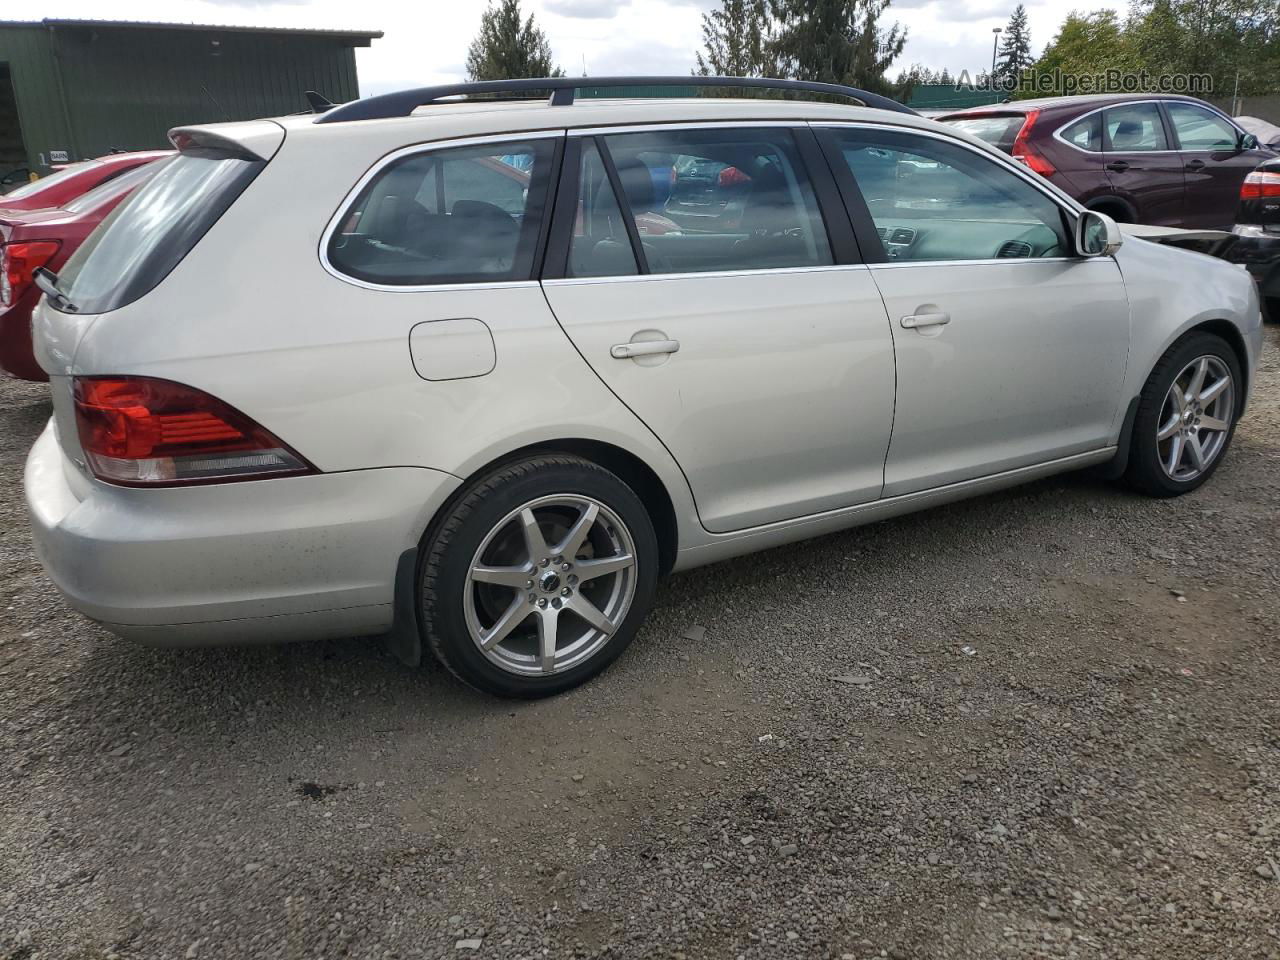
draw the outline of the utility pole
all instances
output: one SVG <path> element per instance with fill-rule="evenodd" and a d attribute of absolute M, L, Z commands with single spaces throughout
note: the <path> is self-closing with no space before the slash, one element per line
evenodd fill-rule
<path fill-rule="evenodd" d="M 998 38 L 1002 31 L 1002 27 L 997 27 L 993 29 L 993 45 L 991 66 L 991 70 L 989 78 L 989 85 L 993 94 L 993 103 L 997 101 L 994 98 L 996 93 L 995 78 Z"/>

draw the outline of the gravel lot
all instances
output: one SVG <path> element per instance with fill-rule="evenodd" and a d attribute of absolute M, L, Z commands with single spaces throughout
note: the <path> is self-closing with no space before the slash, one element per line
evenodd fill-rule
<path fill-rule="evenodd" d="M 1271 327 L 1262 380 L 1226 463 L 1208 487 L 1179 501 L 1147 501 L 1086 477 L 1069 477 L 677 576 L 660 589 L 658 609 L 625 658 L 589 687 L 548 702 L 514 705 L 470 693 L 437 667 L 408 671 L 368 639 L 268 649 L 170 652 L 130 647 L 73 614 L 43 578 L 30 548 L 20 487 L 22 457 L 50 412 L 44 388 L 0 382 L 0 958 L 654 957 L 697 958 L 955 957 L 1280 958 L 1280 331 Z"/>

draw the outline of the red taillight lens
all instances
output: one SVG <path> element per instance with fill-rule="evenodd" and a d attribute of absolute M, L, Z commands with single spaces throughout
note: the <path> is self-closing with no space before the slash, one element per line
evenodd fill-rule
<path fill-rule="evenodd" d="M 0 245 L 0 305 L 7 307 L 15 303 L 33 281 L 33 274 L 36 269 L 48 263 L 58 251 L 61 244 L 57 241 L 27 241 Z"/>
<path fill-rule="evenodd" d="M 1023 163 L 1037 173 L 1045 177 L 1049 177 L 1055 173 L 1056 169 L 1049 160 L 1029 143 L 1029 134 L 1038 117 L 1039 110 L 1033 109 L 1027 111 L 1026 117 L 1015 139 L 1010 152 L 1015 160 Z"/>
<path fill-rule="evenodd" d="M 1257 170 L 1248 174 L 1242 183 L 1240 195 L 1241 200 L 1272 198 L 1280 198 L 1280 172 L 1265 171 Z"/>
<path fill-rule="evenodd" d="M 100 479 L 113 483 L 140 486 L 219 482 L 315 472 L 313 467 L 269 432 L 232 407 L 202 391 L 170 381 L 141 377 L 76 377 L 73 383 L 75 414 L 80 442 L 91 470 Z"/>

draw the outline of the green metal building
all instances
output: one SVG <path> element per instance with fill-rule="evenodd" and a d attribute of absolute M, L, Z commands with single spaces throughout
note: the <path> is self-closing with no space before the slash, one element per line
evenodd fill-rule
<path fill-rule="evenodd" d="M 22 166 L 42 176 L 55 164 L 101 155 L 115 149 L 141 149 L 167 146 L 166 131 L 181 124 L 275 116 L 306 110 L 305 90 L 317 90 L 336 102 L 358 98 L 354 47 L 368 47 L 382 32 L 238 27 L 86 20 L 45 20 L 37 22 L 0 21 L 0 177 Z"/>

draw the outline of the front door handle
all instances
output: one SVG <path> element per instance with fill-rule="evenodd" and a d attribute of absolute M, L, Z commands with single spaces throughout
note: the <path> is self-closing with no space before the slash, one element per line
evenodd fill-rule
<path fill-rule="evenodd" d="M 640 341 L 614 345 L 610 350 L 610 355 L 616 359 L 631 359 L 636 357 L 675 353 L 679 351 L 680 347 L 679 341 L 669 339 L 665 340 Z"/>
<path fill-rule="evenodd" d="M 1206 165 L 1204 161 L 1199 159 L 1193 159 L 1186 164 L 1186 169 L 1189 171 L 1197 171 L 1201 169 Z"/>
<path fill-rule="evenodd" d="M 1129 164 L 1125 161 L 1119 160 L 1105 164 L 1107 169 L 1116 172 L 1124 172 L 1129 168 Z"/>
<path fill-rule="evenodd" d="M 948 313 L 942 312 L 936 313 L 926 313 L 903 316 L 900 321 L 903 328 L 919 328 L 949 324 L 951 319 Z"/>

